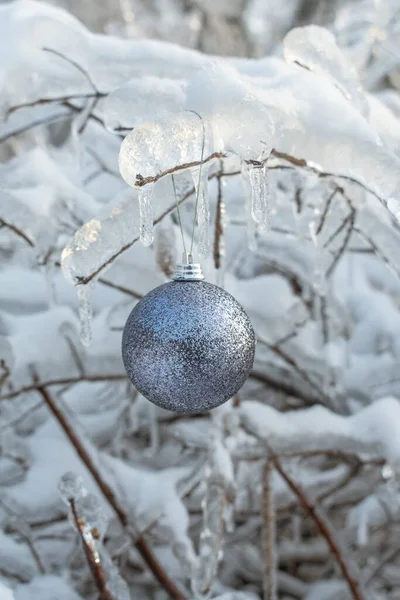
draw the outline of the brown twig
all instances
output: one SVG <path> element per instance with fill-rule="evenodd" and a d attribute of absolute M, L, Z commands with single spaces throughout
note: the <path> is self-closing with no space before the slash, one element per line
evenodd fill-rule
<path fill-rule="evenodd" d="M 222 158 L 225 156 L 219 152 L 214 152 L 202 161 L 193 161 L 189 163 L 184 163 L 170 168 L 154 176 L 143 177 L 140 173 L 136 175 L 135 186 L 137 187 L 141 187 L 150 183 L 156 183 L 160 179 L 168 175 L 173 174 L 179 171 L 198 166 L 205 163 L 210 161 L 216 158 Z"/>
<path fill-rule="evenodd" d="M 35 381 L 31 384 L 15 390 L 13 390 L 4 395 L 0 396 L 0 401 L 12 399 L 24 393 L 39 390 L 39 388 L 47 388 L 52 386 L 65 385 L 70 385 L 84 381 L 91 382 L 116 381 L 124 381 L 127 377 L 126 373 L 122 373 L 120 374 L 90 375 L 85 374 L 74 377 L 54 379 L 39 383 Z"/>
<path fill-rule="evenodd" d="M 34 247 L 35 245 L 33 241 L 19 228 L 14 225 L 7 222 L 2 218 L 0 216 L 0 225 L 1 225 L 9 229 L 14 232 L 17 236 L 23 239 L 30 247 Z"/>
<path fill-rule="evenodd" d="M 79 516 L 74 499 L 70 498 L 69 503 L 75 526 L 79 535 L 88 564 L 94 581 L 99 594 L 99 600 L 116 600 L 107 587 L 105 574 L 93 539 L 91 540 L 87 538 L 87 534 L 85 530 L 87 526 L 83 518 Z"/>
<path fill-rule="evenodd" d="M 327 270 L 326 275 L 327 278 L 331 276 L 337 265 L 340 259 L 344 253 L 350 240 L 351 236 L 353 232 L 353 228 L 355 220 L 356 212 L 354 209 L 353 211 L 349 216 L 349 226 L 344 237 L 343 242 L 341 246 L 335 256 L 332 262 Z"/>
<path fill-rule="evenodd" d="M 262 517 L 263 521 L 263 525 L 262 529 L 265 563 L 265 568 L 263 580 L 263 594 L 264 600 L 277 600 L 277 570 L 275 546 L 275 513 L 273 500 L 272 481 L 273 464 L 268 456 L 264 468 L 263 485 L 263 513 Z"/>
<path fill-rule="evenodd" d="M 305 382 L 309 384 L 311 388 L 315 391 L 325 405 L 331 406 L 331 399 L 318 385 L 308 374 L 308 373 L 299 366 L 292 356 L 291 356 L 285 351 L 280 347 L 276 346 L 276 344 L 271 344 L 264 340 L 258 336 L 258 341 L 270 349 L 274 353 L 282 359 L 293 368 L 294 371 L 300 375 Z"/>
<path fill-rule="evenodd" d="M 122 526 L 125 528 L 130 524 L 128 516 L 119 502 L 114 492 L 108 484 L 103 478 L 100 472 L 72 426 L 63 413 L 46 388 L 40 385 L 36 382 L 38 392 L 40 393 L 45 403 L 62 428 L 77 453 L 89 471 L 106 499 L 116 514 Z M 157 580 L 174 600 L 185 600 L 184 596 L 161 566 L 153 552 L 142 537 L 133 537 L 137 549 Z"/>
<path fill-rule="evenodd" d="M 336 187 L 329 196 L 326 202 L 324 210 L 321 216 L 321 219 L 318 226 L 316 230 L 316 235 L 318 235 L 321 231 L 324 225 L 333 199 L 336 194 L 336 193 L 340 190 Z"/>
<path fill-rule="evenodd" d="M 84 277 L 78 277 L 76 285 L 85 285 L 91 281 L 102 271 L 111 264 L 123 253 L 139 241 L 140 237 L 137 236 L 130 242 L 122 247 L 104 263 L 98 267 L 95 271 L 88 276 Z M 162 214 L 153 221 L 153 225 L 156 225 L 161 222 L 164 218 L 175 210 L 179 206 L 189 198 L 196 192 L 194 187 L 186 193 L 184 197 L 170 205 Z M 215 174 L 209 177 L 209 179 L 216 176 Z"/>
<path fill-rule="evenodd" d="M 335 558 L 349 587 L 354 600 L 364 600 L 359 589 L 358 583 L 352 575 L 348 566 L 344 558 L 343 553 L 334 537 L 334 536 L 326 522 L 321 516 L 315 505 L 313 505 L 299 485 L 289 476 L 282 466 L 279 460 L 275 455 L 271 454 L 271 459 L 275 467 L 288 486 L 297 497 L 314 521 L 320 532 L 326 540 L 332 554 Z"/>

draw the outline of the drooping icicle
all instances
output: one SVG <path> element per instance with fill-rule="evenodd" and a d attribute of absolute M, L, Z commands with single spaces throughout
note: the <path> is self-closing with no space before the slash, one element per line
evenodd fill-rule
<path fill-rule="evenodd" d="M 208 189 L 208 169 L 204 164 L 201 170 L 201 174 L 199 179 L 199 169 L 192 169 L 192 175 L 196 192 L 196 199 L 198 196 L 197 217 L 198 232 L 197 237 L 199 254 L 206 257 L 209 253 L 210 247 L 210 236 L 209 232 L 210 228 L 210 213 Z"/>
<path fill-rule="evenodd" d="M 109 577 L 107 581 L 107 587 L 110 592 L 115 600 L 130 600 L 131 597 L 127 583 L 124 580 L 119 573 L 118 569 L 115 567 L 110 569 L 110 573 Z"/>
<path fill-rule="evenodd" d="M 91 282 L 85 285 L 78 285 L 77 290 L 79 301 L 79 314 L 81 330 L 80 331 L 80 338 L 83 345 L 87 347 L 90 346 L 92 338 L 92 330 L 91 325 L 93 312 L 92 307 L 91 298 L 93 287 Z"/>
<path fill-rule="evenodd" d="M 267 174 L 267 168 L 265 164 L 259 163 L 249 163 L 249 174 L 251 190 L 251 213 L 255 222 L 267 229 L 270 227 L 270 222 L 269 189 Z"/>
<path fill-rule="evenodd" d="M 249 250 L 253 252 L 257 252 L 258 242 L 258 230 L 257 225 L 252 216 L 252 196 L 251 192 L 249 171 L 248 164 L 243 160 L 241 169 L 242 175 L 242 181 L 245 194 L 246 205 L 247 225 L 247 245 Z"/>
<path fill-rule="evenodd" d="M 199 554 L 193 566 L 191 581 L 192 589 L 195 599 L 207 597 L 211 591 L 217 572 L 219 563 L 222 558 L 222 550 L 226 523 L 224 519 L 232 516 L 227 511 L 227 505 L 234 500 L 234 470 L 230 454 L 224 443 L 223 423 L 218 414 L 214 415 L 209 450 L 208 461 L 205 471 L 205 495 L 202 502 L 203 522 L 199 545 Z"/>
<path fill-rule="evenodd" d="M 149 183 L 140 188 L 138 192 L 139 200 L 140 222 L 140 237 L 141 243 L 145 246 L 150 246 L 154 239 L 153 230 L 153 222 L 154 220 L 152 199 L 154 188 L 154 183 Z"/>

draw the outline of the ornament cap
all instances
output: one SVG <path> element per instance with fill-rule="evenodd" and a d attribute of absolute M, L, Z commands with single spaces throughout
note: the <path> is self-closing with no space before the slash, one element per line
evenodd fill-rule
<path fill-rule="evenodd" d="M 173 277 L 173 281 L 200 281 L 204 280 L 204 277 L 200 263 L 194 263 L 192 254 L 184 252 L 182 259 L 182 263 L 178 263 L 175 268 L 175 271 Z"/>

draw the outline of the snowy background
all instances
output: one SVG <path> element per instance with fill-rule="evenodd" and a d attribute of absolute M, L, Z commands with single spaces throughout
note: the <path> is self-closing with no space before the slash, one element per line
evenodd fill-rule
<path fill-rule="evenodd" d="M 174 600 L 216 598 L 226 600 L 400 600 L 400 0 L 147 0 L 34 2 L 19 0 L 0 6 L 0 600 Z M 179 415 L 156 408 L 136 392 L 127 379 L 120 355 L 121 332 L 128 315 L 140 297 L 169 279 L 182 250 L 172 178 L 173 174 L 186 240 L 190 238 L 203 141 L 204 150 L 195 251 L 209 280 L 224 287 L 242 303 L 252 320 L 258 339 L 254 369 L 238 396 L 209 414 Z"/>

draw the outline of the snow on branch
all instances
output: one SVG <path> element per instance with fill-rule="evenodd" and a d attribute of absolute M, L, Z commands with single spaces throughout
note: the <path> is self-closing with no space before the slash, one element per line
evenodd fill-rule
<path fill-rule="evenodd" d="M 343 451 L 358 454 L 368 453 L 385 458 L 396 471 L 400 471 L 400 402 L 395 398 L 390 397 L 381 399 L 350 416 L 341 416 L 320 405 L 301 410 L 282 413 L 269 406 L 253 401 L 245 401 L 240 404 L 239 411 L 245 428 L 269 445 L 275 454 L 294 452 L 327 451 L 334 448 L 339 448 Z"/>

